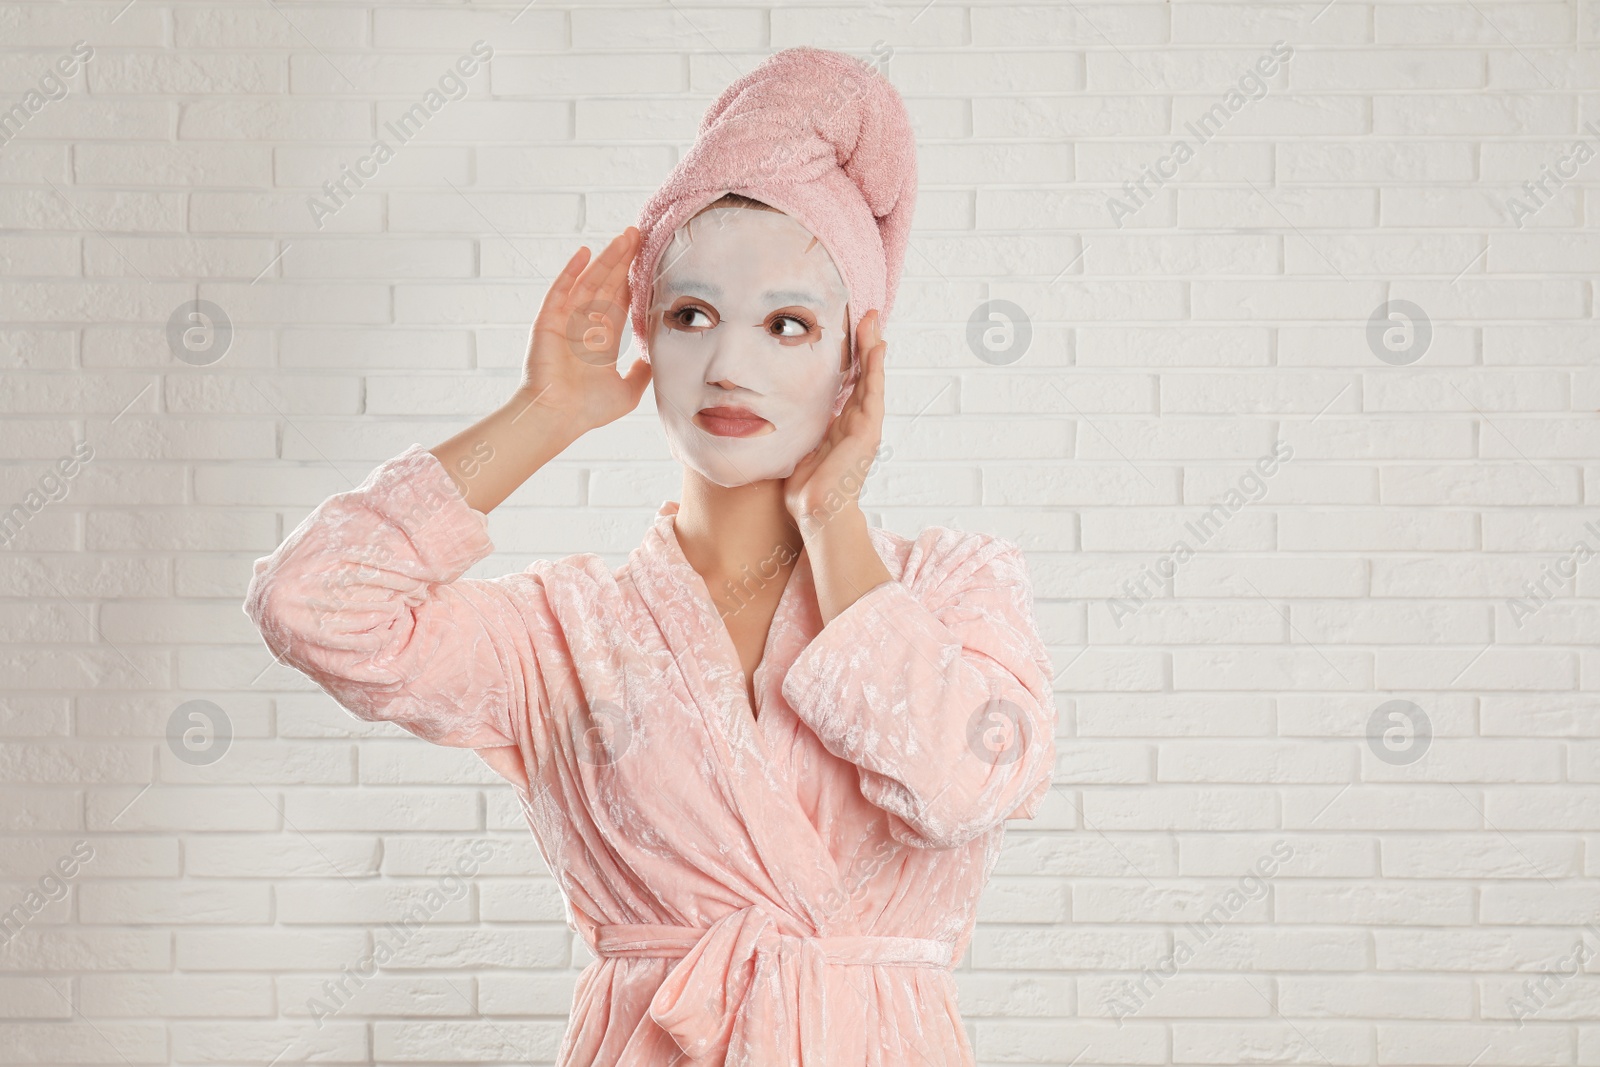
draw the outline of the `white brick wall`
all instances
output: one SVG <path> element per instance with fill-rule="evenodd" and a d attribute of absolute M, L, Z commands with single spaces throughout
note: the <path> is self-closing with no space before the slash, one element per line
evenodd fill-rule
<path fill-rule="evenodd" d="M 1027 549 L 1062 707 L 1058 786 L 1040 819 L 1012 830 L 958 981 L 981 1064 L 1600 1064 L 1600 561 L 1600 507 L 1600 331 L 1596 331 L 1600 158 L 1534 202 L 1524 190 L 1580 140 L 1600 152 L 1600 2 L 1360 0 L 1299 3 L 576 4 L 79 1 L 0 4 L 0 106 L 42 94 L 0 154 L 0 506 L 25 503 L 26 520 L 0 556 L 0 909 L 22 904 L 30 918 L 0 952 L 0 1062 L 35 1064 L 551 1063 L 583 953 L 507 788 L 473 756 L 359 722 L 268 656 L 240 607 L 250 568 L 319 502 L 413 442 L 436 444 L 504 399 L 548 279 L 580 241 L 595 247 L 633 220 L 719 90 L 775 49 L 805 42 L 888 59 L 918 131 L 922 186 L 906 278 L 889 332 L 889 459 L 865 498 L 876 521 L 907 534 L 930 522 L 993 531 Z M 639 412 L 576 443 L 491 517 L 497 551 L 473 575 L 518 571 L 534 558 L 595 549 L 619 564 L 679 481 L 647 399 Z M 494 57 L 319 230 L 306 204 L 479 40 Z M 477 872 L 346 1006 L 318 1026 L 306 1007 L 458 862 Z M 1277 43 L 1293 51 L 1166 183 L 1127 191 Z M 166 322 L 196 296 L 223 308 L 235 332 L 223 358 L 198 367 L 174 357 Z M 223 708 L 233 740 L 223 759 L 192 766 L 165 737 L 176 709 L 195 699 Z M 1021 356 L 978 358 L 967 321 L 986 299 L 1022 308 L 1033 337 Z M 1368 320 L 1387 299 L 1419 305 L 1432 334 L 1420 359 L 1370 345 Z M 1383 760 L 1368 723 L 1395 699 L 1420 708 L 1432 742 Z M 1243 494 L 1189 558 L 1172 557 L 1175 540 L 1231 490 Z M 42 81 L 79 40 L 94 50 L 58 92 Z M 1282 441 L 1293 454 L 1260 478 L 1250 468 Z"/>

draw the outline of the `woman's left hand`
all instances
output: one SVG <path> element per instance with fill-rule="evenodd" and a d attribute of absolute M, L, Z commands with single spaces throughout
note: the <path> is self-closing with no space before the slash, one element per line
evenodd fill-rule
<path fill-rule="evenodd" d="M 883 367 L 887 346 L 881 339 L 878 310 L 874 309 L 864 315 L 856 331 L 856 354 L 861 370 L 852 392 L 839 413 L 830 423 L 821 443 L 799 461 L 784 485 L 784 502 L 805 537 L 810 535 L 842 511 L 857 507 L 859 494 L 877 454 L 881 439 L 883 416 Z"/>

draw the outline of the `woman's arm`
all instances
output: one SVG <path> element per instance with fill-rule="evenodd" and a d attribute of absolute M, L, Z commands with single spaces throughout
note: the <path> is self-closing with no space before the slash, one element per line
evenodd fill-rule
<path fill-rule="evenodd" d="M 1020 551 L 997 538 L 935 530 L 924 532 L 913 553 L 917 572 L 895 581 L 873 545 L 857 499 L 881 438 L 885 347 L 875 311 L 864 316 L 856 335 L 862 375 L 819 447 L 796 466 L 785 487 L 785 502 L 802 530 L 824 627 L 791 667 L 782 688 L 791 705 L 830 751 L 858 766 L 863 796 L 900 820 L 893 828 L 896 838 L 920 847 L 953 847 L 966 843 L 1012 817 L 1033 817 L 1048 788 L 1053 769 L 1055 715 L 1049 661 L 1033 617 L 1031 587 Z"/>
<path fill-rule="evenodd" d="M 856 386 L 837 416 L 832 420 L 821 444 L 799 462 L 785 484 L 785 503 L 800 530 L 811 565 L 820 613 L 826 624 L 862 596 L 891 577 L 871 543 L 866 520 L 857 500 L 877 453 L 882 431 L 885 346 L 881 339 L 876 309 L 864 315 L 856 331 L 857 359 L 861 368 Z"/>
<path fill-rule="evenodd" d="M 1016 546 L 999 538 L 932 527 L 922 533 L 908 553 L 906 576 L 876 585 L 833 618 L 800 654 L 784 679 L 783 695 L 830 752 L 858 767 L 863 796 L 892 815 L 891 833 L 906 844 L 937 848 L 958 847 L 1014 818 L 1032 818 L 1049 789 L 1055 756 L 1055 712 L 1050 661 L 1037 630 L 1025 561 Z"/>
<path fill-rule="evenodd" d="M 578 435 L 558 418 L 557 414 L 535 403 L 535 394 L 520 386 L 509 400 L 485 418 L 429 450 L 438 460 L 469 507 L 486 514 L 505 500 L 533 474 L 577 439 Z"/>
<path fill-rule="evenodd" d="M 501 747 L 517 742 L 516 724 L 527 695 L 517 669 L 520 652 L 509 642 L 519 631 L 518 606 L 495 582 L 463 579 L 462 572 L 492 551 L 485 516 L 467 506 L 435 457 L 418 444 L 380 465 L 359 487 L 327 498 L 269 555 L 257 560 L 243 606 L 275 658 L 308 676 L 358 719 L 391 721 L 432 743 L 453 747 Z"/>
<path fill-rule="evenodd" d="M 514 744 L 540 697 L 538 663 L 527 633 L 541 606 L 530 589 L 511 596 L 507 580 L 464 579 L 461 574 L 492 551 L 485 514 L 582 432 L 636 407 L 649 369 L 621 378 L 615 371 L 618 341 L 628 305 L 626 271 L 638 234 L 630 227 L 586 271 L 587 249 L 580 249 L 552 285 L 533 328 L 524 380 L 508 404 L 431 451 L 416 445 L 378 467 L 360 487 L 326 499 L 271 554 L 256 561 L 244 606 L 274 657 L 306 674 L 358 718 L 391 721 L 435 744 L 491 749 Z M 586 323 L 575 344 L 566 340 L 575 323 Z"/>
<path fill-rule="evenodd" d="M 650 366 L 639 359 L 625 378 L 615 373 L 620 338 L 630 303 L 627 269 L 638 248 L 639 231 L 630 225 L 585 270 L 588 248 L 580 248 L 552 284 L 533 326 L 521 383 L 509 401 L 485 418 L 430 450 L 440 461 L 470 507 L 486 515 L 545 464 L 588 430 L 604 425 L 636 408 L 650 375 Z"/>

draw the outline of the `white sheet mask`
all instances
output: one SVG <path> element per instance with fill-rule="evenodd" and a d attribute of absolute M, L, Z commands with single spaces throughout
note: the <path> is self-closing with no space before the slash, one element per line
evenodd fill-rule
<path fill-rule="evenodd" d="M 821 443 L 846 376 L 847 288 L 826 250 L 798 220 L 784 213 L 744 207 L 718 207 L 703 212 L 678 229 L 662 254 L 655 275 L 648 324 L 654 396 L 673 456 L 715 484 L 727 487 L 789 476 L 800 459 Z M 713 407 L 745 408 L 768 423 L 749 436 L 721 436 L 700 412 Z"/>

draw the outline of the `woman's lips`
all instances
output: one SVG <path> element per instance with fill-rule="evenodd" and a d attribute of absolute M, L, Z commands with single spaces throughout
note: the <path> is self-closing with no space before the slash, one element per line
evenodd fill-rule
<path fill-rule="evenodd" d="M 702 409 L 695 416 L 696 423 L 710 433 L 727 437 L 749 437 L 763 432 L 771 423 L 755 414 L 748 409 L 730 406 L 716 406 Z"/>

